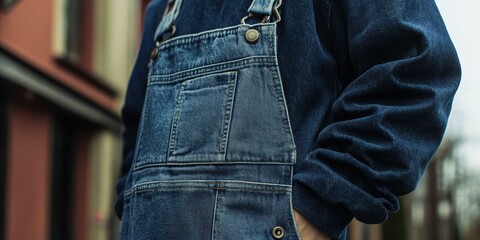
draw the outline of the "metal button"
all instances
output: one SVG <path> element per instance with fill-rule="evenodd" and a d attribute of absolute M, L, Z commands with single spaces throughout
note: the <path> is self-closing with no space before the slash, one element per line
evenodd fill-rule
<path fill-rule="evenodd" d="M 250 43 L 256 43 L 258 40 L 260 36 L 260 35 L 259 31 L 255 29 L 250 29 L 246 31 L 245 35 L 245 39 Z"/>
<path fill-rule="evenodd" d="M 151 59 L 153 60 L 157 58 L 158 54 L 158 48 L 155 47 L 155 49 L 154 47 L 151 53 Z"/>
<path fill-rule="evenodd" d="M 273 228 L 272 232 L 272 236 L 276 239 L 279 240 L 277 239 L 282 239 L 284 236 L 285 231 L 284 230 L 282 227 L 278 226 L 277 226 Z"/>

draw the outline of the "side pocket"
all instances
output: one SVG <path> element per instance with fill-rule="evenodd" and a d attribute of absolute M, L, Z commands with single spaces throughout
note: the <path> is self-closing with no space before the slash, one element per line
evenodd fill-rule
<path fill-rule="evenodd" d="M 176 101 L 170 138 L 168 162 L 179 162 L 183 163 L 187 162 L 212 161 L 224 161 L 226 152 L 228 135 L 237 79 L 237 71 L 218 73 L 200 77 L 184 81 L 181 86 Z"/>
<path fill-rule="evenodd" d="M 301 240 L 300 234 L 297 227 L 297 223 L 295 218 L 293 205 L 292 202 L 292 196 L 290 192 L 289 197 L 289 209 L 290 211 L 292 228 L 297 239 Z"/>
<path fill-rule="evenodd" d="M 215 189 L 207 187 L 198 187 L 194 184 L 169 182 L 162 182 L 157 185 L 147 186 L 146 189 L 137 189 L 132 197 L 132 215 L 130 219 L 131 230 L 130 235 L 132 240 L 171 239 L 188 240 L 207 239 L 211 239 L 212 231 L 212 222 L 214 210 L 215 198 Z"/>
<path fill-rule="evenodd" d="M 258 188 L 254 186 L 249 186 L 253 189 L 231 188 L 219 190 L 216 208 L 213 239 L 232 239 L 232 236 L 236 236 L 235 239 L 270 239 L 299 240 L 298 234 L 294 225 L 293 216 L 290 212 L 288 203 L 290 193 L 282 190 L 275 190 L 269 187 L 264 187 Z"/>

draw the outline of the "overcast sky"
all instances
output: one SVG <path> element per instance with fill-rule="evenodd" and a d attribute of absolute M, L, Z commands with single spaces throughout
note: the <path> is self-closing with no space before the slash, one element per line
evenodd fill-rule
<path fill-rule="evenodd" d="M 480 47 L 480 0 L 436 0 L 437 4 L 444 19 L 445 23 L 459 55 L 462 67 L 462 79 L 460 87 L 455 98 L 454 105 L 447 132 L 447 136 L 460 136 L 465 140 L 461 147 L 461 154 L 465 159 L 465 163 L 479 171 L 480 171 L 480 156 L 479 152 L 480 148 Z"/>

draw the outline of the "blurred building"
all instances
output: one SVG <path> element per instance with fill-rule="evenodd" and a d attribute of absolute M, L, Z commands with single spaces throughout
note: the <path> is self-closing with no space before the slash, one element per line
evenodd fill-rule
<path fill-rule="evenodd" d="M 123 0 L 0 0 L 0 239 L 12 240 L 35 239 L 39 240 L 98 239 L 115 239 L 117 225 L 112 206 L 115 194 L 114 186 L 120 166 L 121 128 L 119 112 L 128 79 L 137 50 L 141 28 L 143 9 L 147 1 Z"/>

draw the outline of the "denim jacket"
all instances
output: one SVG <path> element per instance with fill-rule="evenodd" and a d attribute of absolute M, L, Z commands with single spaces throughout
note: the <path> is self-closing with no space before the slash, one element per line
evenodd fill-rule
<path fill-rule="evenodd" d="M 434 1 L 392 0 L 387 1 L 315 0 L 284 0 L 280 10 L 282 19 L 276 24 L 277 58 L 289 123 L 295 147 L 291 188 L 291 205 L 319 229 L 334 239 L 344 239 L 346 226 L 354 218 L 366 223 L 380 223 L 386 220 L 389 211 L 399 211 L 398 197 L 413 191 L 442 139 L 455 92 L 460 80 L 460 65 L 454 48 Z M 127 178 L 132 175 L 138 135 L 148 82 L 152 49 L 156 49 L 154 37 L 166 5 L 167 0 L 152 0 L 146 10 L 143 35 L 138 56 L 131 75 L 122 114 L 125 127 L 122 172 L 117 188 L 116 211 L 121 219 L 124 213 L 125 192 L 131 190 Z M 216 29 L 225 29 L 238 25 L 247 12 L 252 0 L 227 1 L 199 0 L 184 0 L 175 23 L 176 28 L 175 37 L 192 36 Z M 228 178 L 223 171 L 210 169 L 208 165 L 201 171 L 213 171 L 212 174 Z M 232 75 L 224 74 L 214 81 L 231 81 Z M 234 163 L 227 172 L 242 171 Z M 162 143 L 149 143 L 153 149 Z M 280 149 L 276 158 L 282 158 Z"/>

